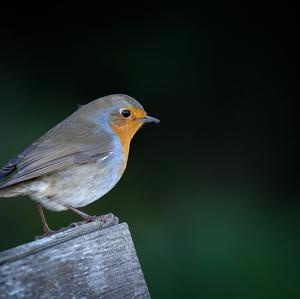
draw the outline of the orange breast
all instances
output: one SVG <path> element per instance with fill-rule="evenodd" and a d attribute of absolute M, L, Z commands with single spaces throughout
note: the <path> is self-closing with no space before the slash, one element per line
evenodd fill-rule
<path fill-rule="evenodd" d="M 141 123 L 136 121 L 131 121 L 133 122 L 125 125 L 118 126 L 120 125 L 112 124 L 112 128 L 116 134 L 117 134 L 120 139 L 122 145 L 122 149 L 125 157 L 126 163 L 128 158 L 130 145 L 131 140 L 134 135 L 141 126 L 142 125 Z"/>
<path fill-rule="evenodd" d="M 111 126 L 113 130 L 118 136 L 120 140 L 125 159 L 124 160 L 124 165 L 122 168 L 122 173 L 126 167 L 127 162 L 129 153 L 130 144 L 131 140 L 135 134 L 142 125 L 142 122 L 137 118 L 143 118 L 146 114 L 146 113 L 143 109 L 131 107 L 127 109 L 130 109 L 132 113 L 132 117 L 128 119 L 124 118 L 116 119 L 111 122 Z"/>

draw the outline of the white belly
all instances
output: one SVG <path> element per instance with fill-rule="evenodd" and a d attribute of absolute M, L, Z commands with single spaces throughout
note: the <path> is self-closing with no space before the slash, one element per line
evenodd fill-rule
<path fill-rule="evenodd" d="M 32 199 L 41 203 L 45 207 L 50 210 L 57 211 L 66 210 L 65 204 L 76 208 L 85 206 L 100 198 L 112 189 L 121 177 L 122 161 L 119 157 L 115 157 L 107 163 L 102 162 L 77 166 L 46 176 L 37 179 L 33 182 L 22 186 L 22 188 L 26 188 L 27 192 Z"/>

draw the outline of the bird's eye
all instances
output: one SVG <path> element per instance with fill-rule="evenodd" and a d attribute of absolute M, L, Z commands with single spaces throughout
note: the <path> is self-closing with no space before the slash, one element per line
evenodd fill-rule
<path fill-rule="evenodd" d="M 126 118 L 128 118 L 131 114 L 131 112 L 130 111 L 126 109 L 123 109 L 119 112 Z"/>

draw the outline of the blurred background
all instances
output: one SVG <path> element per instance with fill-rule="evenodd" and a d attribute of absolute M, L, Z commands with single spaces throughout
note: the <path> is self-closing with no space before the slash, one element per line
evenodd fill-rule
<path fill-rule="evenodd" d="M 160 126 L 148 125 L 141 129 L 132 142 L 128 167 L 121 181 L 109 194 L 83 209 L 87 213 L 100 215 L 111 211 L 129 225 L 152 298 L 299 298 L 300 237 L 299 196 L 297 165 L 296 133 L 293 124 L 298 114 L 296 107 L 296 44 L 297 40 L 296 15 L 293 8 L 270 6 L 260 2 L 259 6 L 235 4 L 193 7 L 166 6 L 122 7 L 91 7 L 52 5 L 46 8 L 41 7 L 19 6 L 2 7 L 0 22 L 0 159 L 1 165 L 75 110 L 79 104 L 83 104 L 102 96 L 115 93 L 126 93 L 138 99 L 149 113 L 161 120 Z M 0 251 L 29 241 L 43 232 L 36 206 L 32 201 L 25 198 L 0 199 Z M 45 212 L 49 225 L 56 229 L 78 220 L 77 216 L 69 212 Z"/>

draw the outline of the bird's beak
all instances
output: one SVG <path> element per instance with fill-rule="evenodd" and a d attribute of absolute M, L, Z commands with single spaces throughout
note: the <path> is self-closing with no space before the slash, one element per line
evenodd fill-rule
<path fill-rule="evenodd" d="M 160 122 L 157 118 L 146 115 L 145 117 L 141 118 L 138 119 L 143 123 L 148 123 L 152 122 L 156 123 L 160 123 Z"/>

